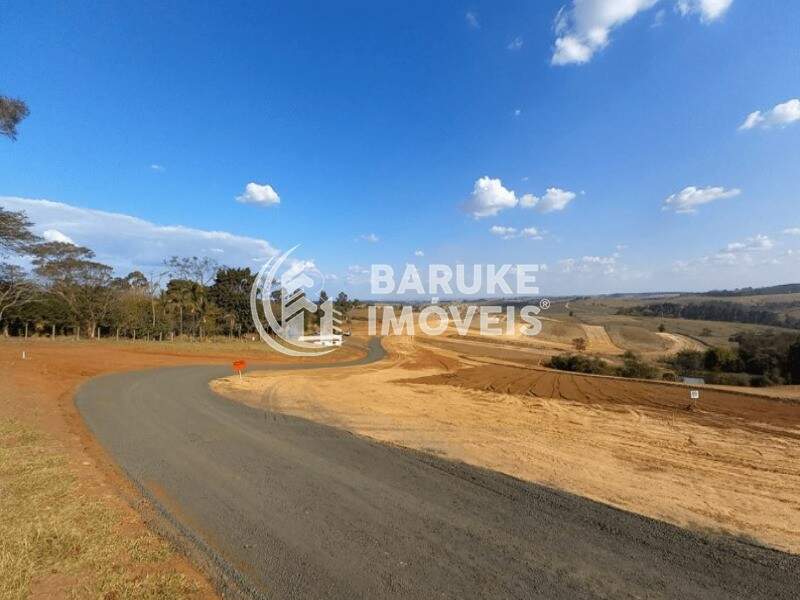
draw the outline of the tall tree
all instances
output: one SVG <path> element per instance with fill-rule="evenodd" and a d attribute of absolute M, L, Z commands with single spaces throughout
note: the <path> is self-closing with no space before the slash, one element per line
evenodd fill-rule
<path fill-rule="evenodd" d="M 215 325 L 211 313 L 215 313 L 213 304 L 208 297 L 207 289 L 219 269 L 218 263 L 209 257 L 182 257 L 174 256 L 164 261 L 169 272 L 180 279 L 187 280 L 195 284 L 189 290 L 191 298 L 190 304 L 193 310 L 198 328 L 198 335 L 202 339 L 205 333 L 210 331 Z"/>
<path fill-rule="evenodd" d="M 17 125 L 25 118 L 29 115 L 29 109 L 24 101 L 4 96 L 0 96 L 0 134 L 9 137 L 12 141 L 16 140 L 17 134 Z"/>
<path fill-rule="evenodd" d="M 250 292 L 256 276 L 247 268 L 231 268 L 223 267 L 217 271 L 214 282 L 209 289 L 210 299 L 223 311 L 230 326 L 229 332 L 233 332 L 235 322 L 239 333 L 244 329 L 248 331 L 252 330 L 250 304 Z"/>
<path fill-rule="evenodd" d="M 213 281 L 216 274 L 219 269 L 218 263 L 213 259 L 206 257 L 183 257 L 173 256 L 163 261 L 169 273 L 178 278 L 193 281 L 201 286 L 206 287 Z"/>
<path fill-rule="evenodd" d="M 47 283 L 47 289 L 66 304 L 77 327 L 84 325 L 90 337 L 94 337 L 98 326 L 110 312 L 115 295 L 112 286 L 112 267 L 93 261 L 94 253 L 87 248 L 61 242 L 45 242 L 32 248 L 34 272 Z"/>
<path fill-rule="evenodd" d="M 0 207 L 0 254 L 15 253 L 24 253 L 38 238 L 32 233 L 31 228 L 32 224 L 23 211 L 9 211 Z"/>
<path fill-rule="evenodd" d="M 18 266 L 4 263 L 0 263 L 0 321 L 1 323 L 8 309 L 17 308 L 29 303 L 35 298 L 36 290 L 36 286 L 27 278 L 23 269 Z"/>

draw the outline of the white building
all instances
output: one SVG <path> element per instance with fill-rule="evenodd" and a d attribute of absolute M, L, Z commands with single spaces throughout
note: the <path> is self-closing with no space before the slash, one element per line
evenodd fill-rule
<path fill-rule="evenodd" d="M 338 334 L 328 334 L 326 335 L 317 335 L 299 336 L 296 341 L 309 343 L 325 347 L 336 346 L 342 346 L 342 335 Z"/>

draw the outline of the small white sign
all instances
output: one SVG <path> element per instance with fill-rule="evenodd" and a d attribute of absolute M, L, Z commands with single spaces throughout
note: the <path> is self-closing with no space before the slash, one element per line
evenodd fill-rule
<path fill-rule="evenodd" d="M 690 398 L 693 400 L 698 400 L 700 396 L 700 394 L 699 390 L 691 390 L 690 393 Z"/>

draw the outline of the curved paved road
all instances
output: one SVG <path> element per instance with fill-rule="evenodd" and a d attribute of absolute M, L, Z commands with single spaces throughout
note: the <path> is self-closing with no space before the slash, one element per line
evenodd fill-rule
<path fill-rule="evenodd" d="M 203 557 L 230 596 L 262 598 L 698 598 L 796 598 L 800 584 L 800 559 L 728 538 L 709 537 L 489 471 L 374 442 L 298 418 L 264 412 L 223 399 L 209 390 L 208 380 L 228 374 L 228 366 L 191 366 L 112 375 L 92 380 L 80 389 L 75 402 L 93 432 L 131 478 L 171 521 L 196 555 Z M 366 363 L 384 355 L 377 340 L 372 341 Z"/>

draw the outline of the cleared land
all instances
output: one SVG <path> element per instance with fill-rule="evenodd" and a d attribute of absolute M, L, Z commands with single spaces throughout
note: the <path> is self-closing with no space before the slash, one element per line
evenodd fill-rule
<path fill-rule="evenodd" d="M 521 353 L 484 343 L 477 354 L 470 354 L 478 345 L 437 340 L 436 347 L 406 337 L 386 340 L 394 358 L 389 363 L 334 372 L 252 373 L 241 383 L 231 378 L 214 384 L 215 390 L 253 405 L 321 422 L 381 440 L 453 458 L 568 491 L 686 527 L 743 536 L 788 551 L 800 553 L 800 404 L 705 389 L 699 402 L 689 411 L 688 389 L 681 386 L 560 373 L 519 364 Z"/>
<path fill-rule="evenodd" d="M 137 482 L 156 496 L 191 537 L 205 544 L 216 565 L 266 597 L 385 598 L 609 598 L 792 598 L 800 582 L 800 558 L 730 538 L 696 533 L 492 471 L 369 440 L 346 431 L 272 411 L 255 410 L 212 394 L 207 383 L 225 368 L 193 366 L 111 376 L 93 381 L 81 389 L 77 402 L 90 425 Z M 331 378 L 342 372 L 370 369 L 378 365 L 325 369 Z"/>

